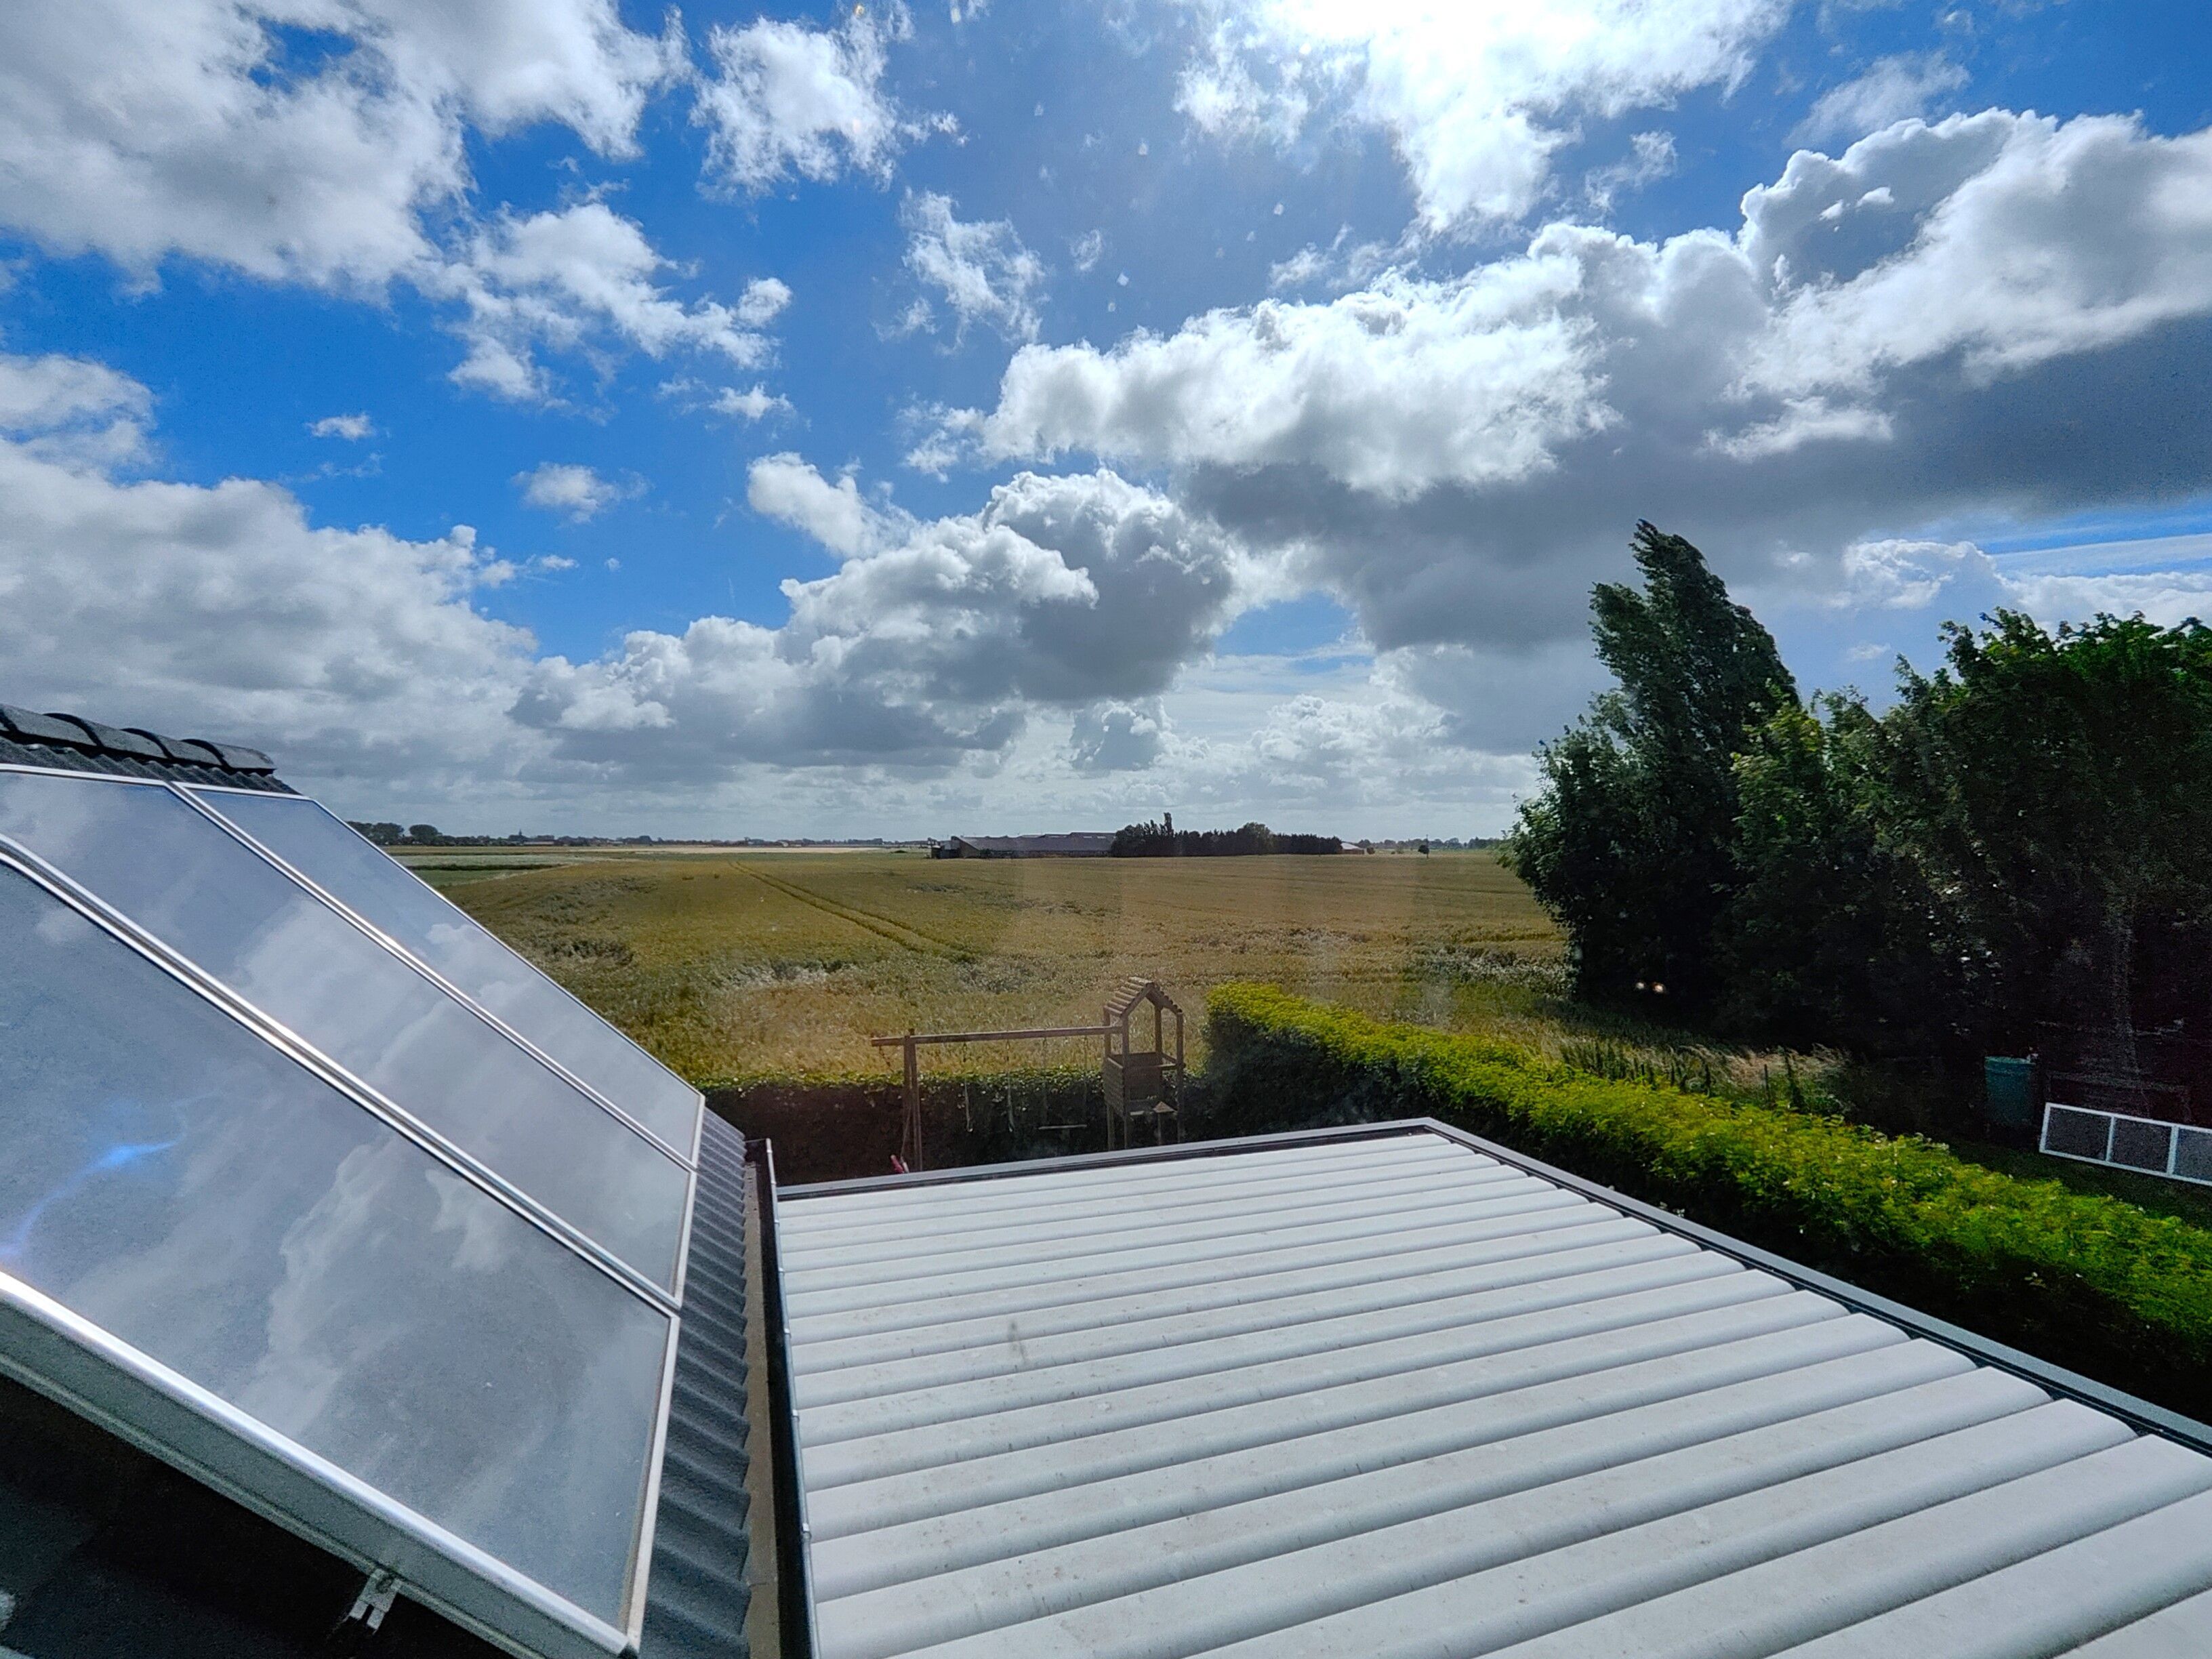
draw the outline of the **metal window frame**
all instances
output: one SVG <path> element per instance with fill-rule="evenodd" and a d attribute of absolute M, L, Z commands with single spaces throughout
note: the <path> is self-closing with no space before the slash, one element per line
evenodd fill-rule
<path fill-rule="evenodd" d="M 1288 1146 L 1431 1134 L 1544 1179 L 1668 1232 L 1966 1355 L 1971 1359 L 2015 1375 L 2058 1396 L 2079 1401 L 2119 1419 L 2140 1432 L 2154 1433 L 2212 1455 L 2212 1426 L 1718 1231 L 1434 1118 L 1416 1117 L 1348 1126 L 1042 1159 L 1027 1162 L 805 1184 L 784 1188 L 779 1196 L 787 1203 L 848 1193 L 950 1184 L 1006 1176 L 1265 1151 Z M 787 1431 L 796 1436 L 795 1415 Z"/>
<path fill-rule="evenodd" d="M 681 1314 L 662 1297 L 639 1296 L 667 1320 L 660 1381 L 641 1496 L 641 1511 L 625 1569 L 623 1624 L 619 1629 L 384 1493 L 11 1274 L 0 1270 L 0 1370 L 277 1524 L 359 1566 L 391 1569 L 413 1598 L 522 1659 L 594 1659 L 635 1651 L 643 1625 L 658 1493 L 681 1332 Z M 338 1068 L 173 952 L 148 949 L 149 938 L 67 878 L 0 836 L 0 867 L 10 868 L 425 1152 L 636 1296 L 643 1281 L 625 1267 L 618 1271 L 556 1218 L 545 1217 L 416 1126 L 392 1115 Z"/>
<path fill-rule="evenodd" d="M 349 836 L 358 834 L 315 799 L 301 793 L 273 798 L 269 792 L 173 781 L 165 785 L 260 856 L 472 1010 L 478 1017 L 639 1134 L 687 1165 L 696 1166 L 701 1127 L 696 1114 L 689 1148 L 680 1150 L 642 1124 L 603 1091 L 580 1078 L 489 1010 L 331 890 L 324 886 L 198 796 L 227 794 L 295 801 L 325 816 Z M 598 1024 L 688 1091 L 703 1114 L 704 1095 L 665 1066 L 645 1049 L 428 884 L 421 883 L 427 891 L 526 970 L 560 994 L 578 1017 Z M 155 780 L 120 779 L 124 781 L 152 782 Z M 33 770 L 20 767 L 0 767 L 6 770 Z"/>

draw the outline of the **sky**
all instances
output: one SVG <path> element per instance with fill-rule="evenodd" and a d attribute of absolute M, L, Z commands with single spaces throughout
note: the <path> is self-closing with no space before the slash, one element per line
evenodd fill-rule
<path fill-rule="evenodd" d="M 473 832 L 897 837 L 1109 828 L 1146 816 L 1364 836 L 1496 835 L 1536 777 L 1531 757 L 1605 682 L 1588 645 L 1592 584 L 1628 579 L 1638 520 L 1688 536 L 1776 635 L 1802 688 L 1889 693 L 1901 659 L 1933 668 L 1946 619 L 2212 615 L 2212 26 L 2198 4 L 1892 0 L 1132 0 L 665 10 L 591 0 L 88 0 L 0 9 L 0 702 L 254 744 L 343 812 Z"/>

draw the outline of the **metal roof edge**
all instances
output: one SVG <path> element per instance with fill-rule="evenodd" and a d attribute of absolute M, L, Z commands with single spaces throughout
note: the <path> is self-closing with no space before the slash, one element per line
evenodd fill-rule
<path fill-rule="evenodd" d="M 787 1659 L 815 1659 L 820 1651 L 811 1563 L 811 1527 L 807 1519 L 793 1383 L 793 1370 L 776 1218 L 779 1193 L 775 1177 L 772 1145 L 766 1139 L 745 1139 L 747 1159 L 759 1172 L 758 1209 L 768 1375 L 770 1449 L 774 1477 L 780 1607 L 779 1641 Z"/>
<path fill-rule="evenodd" d="M 1217 1156 L 1285 1146 L 1432 1133 L 1569 1188 L 1666 1231 L 2025 1379 L 2047 1390 L 2115 1416 L 2140 1431 L 2156 1434 L 2212 1455 L 2212 1426 L 1778 1255 L 1430 1116 L 1168 1146 L 794 1186 L 781 1189 L 779 1199 L 798 1200 L 854 1192 L 951 1184 L 1059 1170 Z"/>

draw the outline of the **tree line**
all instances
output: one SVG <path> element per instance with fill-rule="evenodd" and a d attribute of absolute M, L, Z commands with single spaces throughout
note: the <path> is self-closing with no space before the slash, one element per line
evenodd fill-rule
<path fill-rule="evenodd" d="M 1926 675 L 1899 661 L 1895 702 L 1880 712 L 1856 691 L 1802 697 L 1768 631 L 1729 594 L 1693 544 L 1644 523 L 1631 544 L 1644 586 L 1601 585 L 1592 597 L 1596 651 L 1617 681 L 1565 735 L 1538 750 L 1542 787 L 1522 805 L 1504 854 L 1567 933 L 1578 992 L 1596 1000 L 1662 999 L 1693 1019 L 1789 1042 L 1837 1043 L 1877 1054 L 2023 1053 L 2045 1023 L 2179 1030 L 2208 1006 L 2212 963 L 2212 633 L 2193 619 L 2171 628 L 2109 616 L 2051 632 L 2014 611 L 1945 627 L 1942 665 Z"/>
<path fill-rule="evenodd" d="M 1234 830 L 1213 831 L 1175 830 L 1170 821 L 1147 821 L 1125 826 L 1115 833 L 1109 854 L 1119 857 L 1235 856 L 1275 854 L 1334 854 L 1344 851 L 1340 836 L 1273 832 L 1266 824 L 1253 821 Z"/>

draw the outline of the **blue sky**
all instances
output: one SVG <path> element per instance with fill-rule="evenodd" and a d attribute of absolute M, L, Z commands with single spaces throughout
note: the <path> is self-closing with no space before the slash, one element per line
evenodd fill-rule
<path fill-rule="evenodd" d="M 2178 5 L 1565 0 L 1498 9 L 1313 0 L 660 12 L 595 0 L 489 0 L 461 19 L 414 0 L 295 5 L 103 0 L 63 21 L 24 9 L 0 22 L 0 700 L 259 744 L 344 811 L 484 830 L 896 835 L 1102 826 L 1156 812 L 1362 835 L 1497 833 L 1530 779 L 1527 757 L 1598 684 L 1583 623 L 1590 583 L 1620 578 L 1638 515 L 1692 536 L 1777 634 L 1804 685 L 1887 687 L 1897 654 L 1929 662 L 1940 622 L 2009 604 L 2055 622 L 2104 610 L 2196 615 L 2212 590 L 2212 58 L 2201 12 Z"/>

